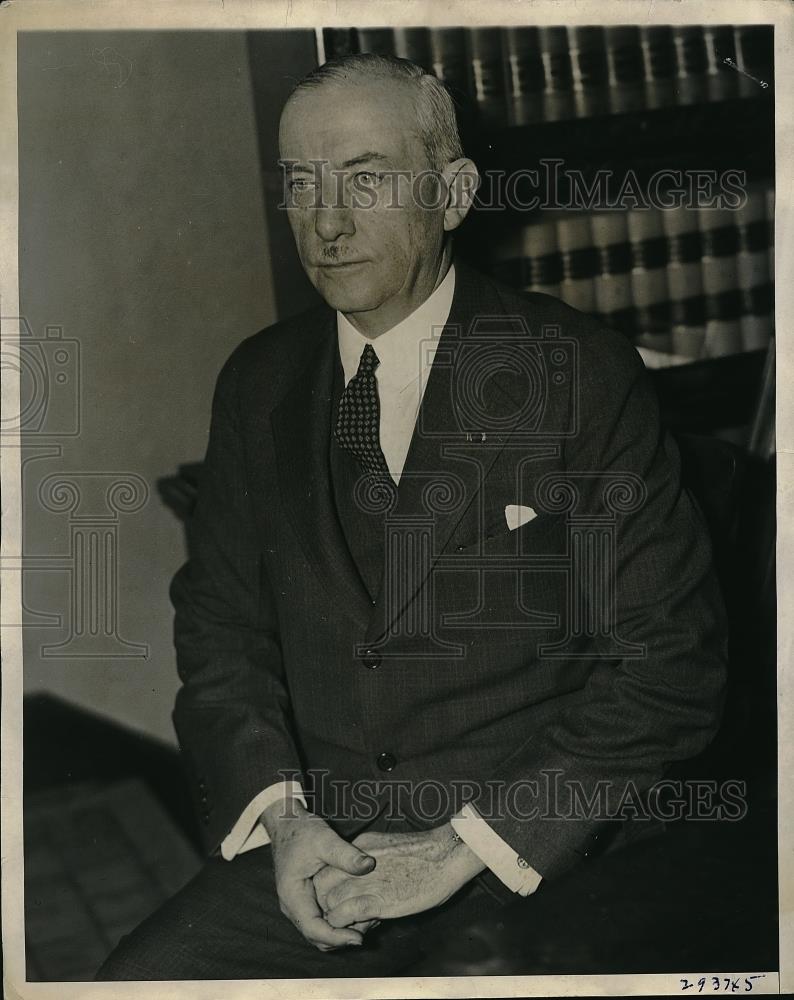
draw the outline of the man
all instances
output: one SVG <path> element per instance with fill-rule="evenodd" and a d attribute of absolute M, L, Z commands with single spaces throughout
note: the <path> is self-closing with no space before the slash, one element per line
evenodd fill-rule
<path fill-rule="evenodd" d="M 280 152 L 288 183 L 288 211 L 301 263 L 327 304 L 244 340 L 219 375 L 191 558 L 172 583 L 181 688 L 174 719 L 201 815 L 210 859 L 195 880 L 121 944 L 99 973 L 105 979 L 261 978 L 386 975 L 405 970 L 434 936 L 461 933 L 467 921 L 515 894 L 527 896 L 588 855 L 606 815 L 651 787 L 670 763 L 698 753 L 715 732 L 724 680 L 725 625 L 702 520 L 680 485 L 677 449 L 660 428 L 656 404 L 638 354 L 624 339 L 547 296 L 520 297 L 453 260 L 452 235 L 470 209 L 477 169 L 462 153 L 451 100 L 437 81 L 406 61 L 357 55 L 320 68 L 298 85 L 281 115 Z M 580 808 L 598 799 L 602 812 Z"/>

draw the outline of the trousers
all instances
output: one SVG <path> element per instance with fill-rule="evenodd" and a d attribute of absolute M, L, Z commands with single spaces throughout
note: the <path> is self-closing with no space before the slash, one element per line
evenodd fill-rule
<path fill-rule="evenodd" d="M 451 935 L 466 935 L 466 925 L 502 909 L 502 902 L 475 878 L 441 907 L 413 916 L 384 921 L 365 935 L 363 945 L 323 953 L 307 942 L 279 908 L 270 847 L 261 847 L 237 856 L 232 862 L 212 857 L 186 886 L 119 943 L 96 974 L 97 981 L 307 978 L 397 976 L 416 962 L 427 959 Z"/>

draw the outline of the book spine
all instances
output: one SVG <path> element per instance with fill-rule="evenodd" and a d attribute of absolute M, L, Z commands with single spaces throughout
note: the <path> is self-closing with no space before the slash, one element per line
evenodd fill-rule
<path fill-rule="evenodd" d="M 522 285 L 524 289 L 541 292 L 558 297 L 561 293 L 561 284 L 563 277 L 563 264 L 557 241 L 557 226 L 553 220 L 545 220 L 525 227 L 522 232 L 521 253 L 523 264 Z"/>
<path fill-rule="evenodd" d="M 678 70 L 676 84 L 676 93 L 679 104 L 689 104 L 704 101 L 708 96 L 707 76 L 708 66 L 707 52 L 703 28 L 699 26 L 688 26 L 675 26 L 672 31 L 676 52 Z"/>
<path fill-rule="evenodd" d="M 743 305 L 741 292 L 738 286 L 736 255 L 738 247 L 738 227 L 735 222 L 734 213 L 725 209 L 703 209 L 697 212 L 702 247 L 701 263 L 706 312 L 706 328 L 704 348 L 704 357 L 716 357 L 740 352 L 742 348 L 741 318 Z"/>
<path fill-rule="evenodd" d="M 637 344 L 662 352 L 672 353 L 672 339 L 670 331 L 671 310 L 670 297 L 666 274 L 667 256 L 667 242 L 659 212 L 640 209 L 633 209 L 627 213 L 627 224 L 630 241 L 632 262 L 631 283 L 634 311 L 635 339 Z"/>
<path fill-rule="evenodd" d="M 646 101 L 648 109 L 673 105 L 676 101 L 677 56 L 672 28 L 668 26 L 640 27 L 640 40 L 643 56 Z"/>
<path fill-rule="evenodd" d="M 348 55 L 358 52 L 357 33 L 355 29 L 343 28 L 323 28 L 323 39 L 326 61 L 342 58 Z"/>
<path fill-rule="evenodd" d="M 739 89 L 738 74 L 735 68 L 736 60 L 736 51 L 733 27 L 724 25 L 704 25 L 704 37 L 707 59 L 707 88 L 709 99 L 717 101 L 736 97 Z"/>
<path fill-rule="evenodd" d="M 395 32 L 389 28 L 357 28 L 358 52 L 385 55 L 395 55 Z"/>
<path fill-rule="evenodd" d="M 470 79 L 469 90 L 473 95 L 482 123 L 491 127 L 500 127 L 507 123 L 507 90 L 506 85 L 502 34 L 499 28 L 472 28 L 467 33 Z"/>
<path fill-rule="evenodd" d="M 447 87 L 454 98 L 464 100 L 472 96 L 469 87 L 469 76 L 466 52 L 466 38 L 464 29 L 455 27 L 430 28 L 430 45 L 433 72 Z"/>
<path fill-rule="evenodd" d="M 633 304 L 630 275 L 631 267 L 631 252 L 625 211 L 594 213 L 590 219 L 592 238 L 598 255 L 599 273 L 595 279 L 595 306 L 597 314 L 604 324 L 632 337 Z"/>
<path fill-rule="evenodd" d="M 602 27 L 588 26 L 586 27 L 568 28 L 568 41 L 571 64 L 575 115 L 579 117 L 588 117 L 606 113 L 609 107 L 608 96 L 608 70 L 605 35 Z"/>
<path fill-rule="evenodd" d="M 610 110 L 616 114 L 640 109 L 645 106 L 645 72 L 642 45 L 638 28 L 631 26 L 605 27 L 610 103 Z"/>
<path fill-rule="evenodd" d="M 563 275 L 560 287 L 560 297 L 569 305 L 584 312 L 594 312 L 596 308 L 596 285 L 595 280 L 599 264 L 598 253 L 594 243 L 588 214 L 564 216 L 557 221 L 557 240 L 562 262 Z"/>
<path fill-rule="evenodd" d="M 544 118 L 550 121 L 571 119 L 574 115 L 575 107 L 573 85 L 573 77 L 567 31 L 564 27 L 543 27 L 539 29 L 545 83 L 543 97 Z"/>
<path fill-rule="evenodd" d="M 398 57 L 407 59 L 432 73 L 432 58 L 429 32 L 427 28 L 394 28 L 394 52 Z"/>
<path fill-rule="evenodd" d="M 763 188 L 748 191 L 748 200 L 740 214 L 738 230 L 738 251 L 736 257 L 737 276 L 743 304 L 741 322 L 742 346 L 745 351 L 767 348 L 773 332 L 772 308 L 773 304 L 773 290 L 769 275 L 769 237 L 766 213 L 766 192 Z"/>
<path fill-rule="evenodd" d="M 667 277 L 671 303 L 671 337 L 673 353 L 687 358 L 696 359 L 702 357 L 705 338 L 706 316 L 701 264 L 701 240 L 695 212 L 685 207 L 665 209 L 661 214 L 663 228 L 667 239 Z"/>
<path fill-rule="evenodd" d="M 508 124 L 522 125 L 542 120 L 543 114 L 543 93 L 545 85 L 545 74 L 538 28 L 506 28 L 504 32 L 508 98 Z"/>
<path fill-rule="evenodd" d="M 739 97 L 755 97 L 772 90 L 773 80 L 773 28 L 768 25 L 742 25 L 735 27 L 734 32 L 736 51 L 736 60 L 739 71 Z"/>

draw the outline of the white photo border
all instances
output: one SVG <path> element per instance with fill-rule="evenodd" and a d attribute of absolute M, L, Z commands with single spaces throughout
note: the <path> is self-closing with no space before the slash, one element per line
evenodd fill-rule
<path fill-rule="evenodd" d="M 577 0 L 576 4 L 549 0 L 448 0 L 442 5 L 425 0 L 109 0 L 11 0 L 0 7 L 0 303 L 0 319 L 19 316 L 17 112 L 17 33 L 25 31 L 146 30 L 206 30 L 231 31 L 298 27 L 553 24 L 653 24 L 764 23 L 775 25 L 775 123 L 776 167 L 775 238 L 777 361 L 777 501 L 779 868 L 780 970 L 725 970 L 725 974 L 768 973 L 754 985 L 753 993 L 794 992 L 794 784 L 786 780 L 794 764 L 794 390 L 794 335 L 788 333 L 787 319 L 794 318 L 794 237 L 792 230 L 794 138 L 794 8 L 784 0 L 619 0 Z M 703 973 L 695 969 L 660 975 L 527 976 L 227 981 L 155 983 L 29 983 L 25 982 L 22 808 L 22 644 L 21 621 L 21 574 L 13 568 L 21 558 L 21 514 L 20 441 L 4 436 L 0 456 L 2 492 L 1 613 L 2 629 L 2 926 L 6 996 L 57 1000 L 99 997 L 138 1000 L 270 998 L 312 1000 L 339 998 L 486 997 L 680 995 L 682 977 L 697 980 Z M 18 412 L 19 378 L 13 366 L 2 366 L 2 415 Z"/>

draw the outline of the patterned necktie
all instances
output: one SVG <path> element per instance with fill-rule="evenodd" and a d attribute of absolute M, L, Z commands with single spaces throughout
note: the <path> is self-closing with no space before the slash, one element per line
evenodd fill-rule
<path fill-rule="evenodd" d="M 353 455 L 366 473 L 375 476 L 389 476 L 389 469 L 379 443 L 380 409 L 375 371 L 379 364 L 379 360 L 371 344 L 367 344 L 362 352 L 357 373 L 349 382 L 341 396 L 334 434 L 338 444 Z"/>

